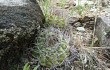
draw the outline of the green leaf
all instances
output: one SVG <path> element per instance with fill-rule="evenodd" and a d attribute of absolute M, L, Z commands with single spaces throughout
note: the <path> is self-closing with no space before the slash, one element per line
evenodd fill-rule
<path fill-rule="evenodd" d="M 24 70 L 30 70 L 30 66 L 29 63 L 26 63 L 23 69 Z"/>
<path fill-rule="evenodd" d="M 33 70 L 37 70 L 39 66 L 38 64 Z"/>

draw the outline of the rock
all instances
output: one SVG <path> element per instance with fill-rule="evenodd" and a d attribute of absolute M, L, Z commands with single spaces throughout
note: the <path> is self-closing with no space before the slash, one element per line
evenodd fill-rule
<path fill-rule="evenodd" d="M 11 0 L 8 0 L 8 2 L 6 2 L 6 6 L 5 4 L 5 0 L 4 3 L 3 2 L 0 2 L 1 4 L 3 3 L 3 5 L 0 6 L 0 49 L 7 47 L 7 44 L 10 42 L 14 41 L 20 45 L 20 43 L 24 43 L 27 41 L 24 41 L 28 39 L 33 35 L 34 35 L 37 29 L 43 25 L 44 17 L 40 8 L 38 4 L 27 0 L 28 1 L 24 3 L 24 0 L 21 0 L 21 2 L 17 1 L 18 0 L 14 1 L 14 0 L 11 2 L 10 1 Z M 13 3 L 11 4 L 13 5 L 9 4 L 9 6 L 7 3 Z M 16 3 L 18 2 L 18 4 Z M 17 4 L 14 4 L 15 3 Z M 19 4 L 20 3 L 20 6 Z"/>
<path fill-rule="evenodd" d="M 73 17 L 82 18 L 81 14 L 80 16 L 78 12 L 73 12 L 75 13 L 71 13 L 74 14 L 69 16 Z"/>
<path fill-rule="evenodd" d="M 71 8 L 72 7 L 76 5 L 77 4 L 73 1 L 75 0 L 66 0 L 67 2 L 65 3 L 67 3 L 65 7 L 65 9 Z"/>
<path fill-rule="evenodd" d="M 85 30 L 85 28 L 83 27 L 77 27 L 76 29 L 79 31 L 84 32 Z"/>
<path fill-rule="evenodd" d="M 85 16 L 84 18 L 80 18 L 79 21 L 79 22 L 83 23 L 91 21 L 94 21 L 95 18 L 92 16 Z"/>
<path fill-rule="evenodd" d="M 99 40 L 100 46 L 106 47 L 110 47 L 110 18 L 105 16 L 101 16 L 97 18 L 96 26 L 96 30 L 95 33 Z"/>
<path fill-rule="evenodd" d="M 0 0 L 0 52 L 3 51 L 2 56 L 0 56 L 0 62 L 1 62 L 0 66 L 0 70 L 10 70 L 7 68 L 10 68 L 9 65 L 15 65 L 13 64 L 8 64 L 10 63 L 14 63 L 14 61 L 20 62 L 19 61 L 19 56 L 20 58 L 23 52 L 26 48 L 30 47 L 33 42 L 38 31 L 42 26 L 43 28 L 43 24 L 45 20 L 45 19 L 41 10 L 37 2 L 35 1 L 37 0 Z"/>
<path fill-rule="evenodd" d="M 109 0 L 101 0 L 101 6 L 104 7 L 108 6 L 109 4 L 108 5 Z"/>
<path fill-rule="evenodd" d="M 91 12 L 96 12 L 97 10 L 97 9 L 93 7 L 93 8 L 90 9 Z"/>
<path fill-rule="evenodd" d="M 81 23 L 85 26 L 84 27 L 89 29 L 92 30 L 94 29 L 94 21 L 88 21 L 90 22 Z"/>
<path fill-rule="evenodd" d="M 50 7 L 50 12 L 51 14 L 59 17 L 60 18 L 64 19 L 66 22 L 69 17 L 68 13 L 69 15 L 69 10 L 65 9 L 62 9 L 58 7 L 52 7 L 51 9 Z"/>
<path fill-rule="evenodd" d="M 104 15 L 103 16 L 99 16 L 97 19 L 96 24 L 95 35 L 97 36 L 99 43 L 100 46 L 103 47 L 110 47 L 110 16 Z M 109 52 L 110 54 L 110 49 L 105 49 L 102 54 L 105 56 L 103 57 L 107 59 L 106 63 L 110 63 L 110 56 Z M 106 8 L 105 12 L 106 10 L 108 14 L 110 14 L 109 9 L 107 10 Z"/>
<path fill-rule="evenodd" d="M 77 27 L 81 27 L 83 25 L 79 22 L 77 22 L 72 26 Z"/>
<path fill-rule="evenodd" d="M 72 25 L 73 25 L 80 20 L 78 19 L 80 18 L 75 17 L 71 17 L 68 19 L 68 23 Z"/>

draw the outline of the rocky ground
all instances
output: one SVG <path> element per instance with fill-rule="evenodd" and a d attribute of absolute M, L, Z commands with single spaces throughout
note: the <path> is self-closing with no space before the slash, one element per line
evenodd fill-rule
<path fill-rule="evenodd" d="M 105 41 L 104 45 L 110 45 L 109 43 L 110 39 L 109 35 L 110 35 L 109 29 L 109 25 L 108 24 L 107 29 L 105 25 L 102 25 L 106 28 L 101 28 L 102 30 L 99 29 L 101 27 L 97 28 L 96 27 L 97 23 L 96 18 L 100 18 L 100 16 L 104 16 L 108 18 L 109 19 L 104 18 L 108 21 L 109 21 L 110 15 L 109 5 L 106 9 L 99 6 L 93 6 L 93 2 L 85 0 L 80 2 L 80 6 L 76 0 L 75 2 L 72 0 L 46 0 L 50 2 L 47 2 L 43 0 L 39 0 L 39 5 L 35 3 L 38 3 L 34 0 L 18 0 L 20 1 L 14 0 L 9 0 L 3 1 L 5 0 L 0 0 L 0 21 L 0 51 L 0 62 L 1 60 L 0 69 L 3 70 L 22 70 L 24 64 L 28 62 L 29 62 L 31 69 L 32 69 L 37 66 L 38 66 L 38 70 L 109 70 L 108 67 L 109 67 L 110 59 L 109 46 L 107 47 L 102 47 L 103 42 Z M 96 29 L 100 30 L 97 32 L 99 35 L 103 36 L 104 40 L 99 37 L 96 37 Z M 107 22 L 102 22 L 106 20 L 101 19 L 102 23 L 100 24 L 104 24 Z M 44 24 L 45 20 L 43 14 L 44 13 L 46 19 L 46 23 Z M 41 5 L 42 11 L 41 10 L 39 6 L 40 5 Z M 104 35 L 101 32 L 105 31 Z M 42 5 L 45 4 L 45 6 Z M 101 33 L 98 33 L 100 31 Z"/>
<path fill-rule="evenodd" d="M 98 69 L 99 70 L 110 70 L 105 66 L 109 64 L 110 59 L 108 58 L 109 56 L 110 55 L 106 56 L 103 55 L 107 55 L 107 53 L 104 48 L 98 48 L 101 47 L 99 43 L 98 38 L 94 35 L 95 29 L 94 30 L 96 23 L 96 21 L 95 21 L 98 16 L 103 16 L 101 15 L 109 17 L 110 16 L 109 13 L 109 6 L 108 9 L 102 8 L 94 8 L 94 6 L 91 8 L 85 10 L 84 8 L 83 13 L 81 10 L 81 12 L 75 9 L 76 6 L 74 6 L 74 2 L 71 0 L 63 2 L 63 3 L 59 0 L 52 0 L 51 2 L 51 6 L 49 7 L 50 9 L 49 8 L 49 13 L 51 13 L 51 14 L 59 17 L 64 19 L 67 24 L 67 27 L 64 29 L 66 29 L 64 35 L 66 34 L 66 37 L 65 37 L 68 42 L 69 40 L 69 46 L 71 46 L 74 48 L 70 48 L 70 52 L 71 54 L 69 58 L 65 60 L 64 65 L 64 67 L 62 68 L 56 67 L 52 68 L 52 70 L 56 69 L 57 70 L 71 70 L 69 69 L 76 70 L 83 70 L 83 69 L 84 68 L 84 70 L 90 70 L 89 69 L 89 67 L 93 69 L 94 70 Z M 77 60 L 82 58 L 81 57 L 82 55 L 82 57 L 85 62 L 84 67 L 83 67 L 81 67 L 80 63 L 81 62 Z M 100 53 L 104 52 L 106 53 L 102 54 Z M 78 58 L 74 60 L 75 57 L 77 57 Z M 67 66 L 65 66 L 65 63 L 67 63 Z M 92 2 L 88 2 L 91 4 L 92 4 Z M 75 67 L 74 67 L 75 65 L 79 65 Z M 76 56 L 77 54 L 78 52 L 78 56 Z M 91 63 L 92 60 L 93 63 L 92 64 Z M 84 5 L 83 2 L 82 5 Z M 80 57 L 80 58 L 78 57 L 79 55 Z M 73 63 L 73 64 L 70 63 L 74 62 Z M 91 64 L 91 65 L 90 65 L 88 64 Z M 106 63 L 107 61 L 107 64 Z M 97 65 L 94 65 L 95 64 Z"/>
<path fill-rule="evenodd" d="M 75 12 L 71 14 L 70 15 L 71 10 L 74 10 L 76 6 L 74 6 L 74 2 L 68 1 L 62 6 L 60 0 L 57 0 L 54 2 L 55 1 L 51 2 L 52 6 L 50 8 L 50 13 L 59 17 L 63 18 L 67 24 L 67 29 L 71 29 L 66 33 L 70 34 L 71 34 L 71 30 L 73 34 L 72 35 L 70 38 L 72 39 L 69 44 L 72 45 L 70 44 L 74 45 L 74 48 L 79 48 L 81 49 L 82 47 L 83 51 L 81 51 L 80 49 L 80 53 L 82 52 L 85 58 L 85 59 L 87 58 L 87 60 L 89 60 L 91 59 L 88 59 L 89 58 L 85 56 L 88 56 L 89 56 L 89 55 L 87 55 L 87 52 L 88 52 L 87 49 L 90 50 L 92 50 L 92 53 L 90 51 L 89 53 L 92 54 L 94 54 L 94 53 L 98 55 L 94 55 L 93 57 L 95 58 L 97 59 L 95 60 L 99 62 L 99 65 L 101 65 L 102 65 L 102 67 L 103 70 L 103 65 L 104 63 L 106 66 L 106 61 L 108 66 L 109 66 L 109 61 L 110 61 L 109 57 L 108 59 L 109 55 L 107 57 L 103 56 L 107 54 L 106 50 L 105 52 L 105 49 L 100 48 L 100 49 L 97 48 L 102 46 L 100 45 L 99 44 L 98 39 L 95 35 L 94 37 L 94 30 L 96 29 L 94 29 L 96 22 L 95 23 L 95 18 L 100 17 L 98 16 L 103 16 L 110 17 L 109 6 L 109 4 L 106 8 L 104 7 L 96 7 L 96 9 L 94 5 L 91 9 L 84 11 L 84 13 L 80 14 L 78 13 L 80 12 Z M 76 66 L 76 70 L 81 70 L 81 68 L 77 67 Z M 102 70 L 100 69 L 101 67 L 99 66 L 100 67 L 99 68 L 96 65 L 97 69 L 98 69 Z M 91 4 L 92 4 L 92 2 L 88 2 Z M 83 5 L 84 5 L 84 3 L 80 3 Z M 90 56 L 92 58 L 92 56 L 93 55 L 90 55 Z M 94 51 L 96 52 L 93 53 L 93 50 Z M 110 69 L 106 69 L 104 70 L 108 70 Z M 98 56 L 96 57 L 94 57 L 94 56 Z M 93 48 L 96 47 L 95 49 Z M 74 57 L 73 54 L 72 56 Z M 84 49 L 85 51 L 84 53 Z M 85 52 L 86 52 L 86 53 L 85 55 Z M 97 64 L 98 66 L 98 62 Z M 69 32 L 70 30 L 70 33 Z M 102 53 L 104 54 L 101 54 Z M 86 67 L 85 68 L 86 70 Z"/>

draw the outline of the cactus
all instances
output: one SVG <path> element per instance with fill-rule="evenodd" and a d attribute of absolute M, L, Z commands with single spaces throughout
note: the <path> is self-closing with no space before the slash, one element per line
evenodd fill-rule
<path fill-rule="evenodd" d="M 52 28 L 45 30 L 39 35 L 39 37 L 35 40 L 37 40 L 36 44 L 35 48 L 36 47 L 35 53 L 36 52 L 38 53 L 36 54 L 39 59 L 40 64 L 43 66 L 49 67 L 56 66 L 62 64 L 62 63 L 65 59 L 65 58 L 69 56 L 69 49 L 67 47 L 68 44 L 66 42 L 61 31 L 57 29 Z"/>

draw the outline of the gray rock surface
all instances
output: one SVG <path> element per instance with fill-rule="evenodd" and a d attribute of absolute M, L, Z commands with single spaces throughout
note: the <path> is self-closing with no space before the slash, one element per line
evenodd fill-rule
<path fill-rule="evenodd" d="M 84 32 L 85 30 L 85 28 L 83 27 L 78 27 L 75 29 L 81 32 Z"/>
<path fill-rule="evenodd" d="M 0 7 L 0 49 L 5 48 L 3 47 L 7 47 L 8 42 L 10 45 L 10 42 L 16 42 L 18 44 L 25 43 L 27 40 L 28 39 L 34 35 L 38 28 L 42 26 L 43 25 L 44 17 L 40 8 L 38 4 L 27 0 L 19 0 L 22 1 L 27 1 L 25 2 L 20 2 L 17 0 L 12 0 L 12 2 L 8 0 L 7 1 L 5 5 L 5 0 L 4 1 L 4 3 L 2 2 L 3 0 L 1 0 L 0 3 L 4 4 L 2 5 Z M 8 2 L 10 3 L 8 6 Z M 20 4 L 20 5 L 17 4 L 21 3 Z M 14 4 L 16 3 L 17 5 Z M 24 5 L 21 5 L 22 4 Z M 7 46 L 4 46 L 5 45 Z"/>
<path fill-rule="evenodd" d="M 0 0 L 0 70 L 11 70 L 7 68 L 10 68 L 17 64 L 16 62 L 20 62 L 19 60 L 23 53 L 26 49 L 27 48 L 31 46 L 39 29 L 42 27 L 43 27 L 43 23 L 45 22 L 45 19 L 43 14 L 37 2 L 35 1 L 37 0 Z M 10 69 L 13 70 L 15 69 Z"/>
<path fill-rule="evenodd" d="M 96 33 L 95 31 L 97 38 L 98 36 L 99 43 L 101 48 L 102 47 L 110 47 L 110 18 L 106 16 L 101 16 L 97 18 L 96 27 Z M 104 57 L 105 59 L 106 57 L 106 61 L 105 61 L 108 65 L 110 63 L 110 49 L 104 49 L 104 52 L 103 50 L 102 54 Z M 110 66 L 108 66 L 108 67 L 109 67 Z"/>
<path fill-rule="evenodd" d="M 101 16 L 97 18 L 96 30 L 96 34 L 99 40 L 100 44 L 100 46 L 106 47 L 110 47 L 110 18 L 105 16 Z"/>
<path fill-rule="evenodd" d="M 0 0 L 0 5 L 3 6 L 3 5 L 6 6 L 24 6 L 22 5 L 27 4 L 26 1 L 27 0 Z"/>

